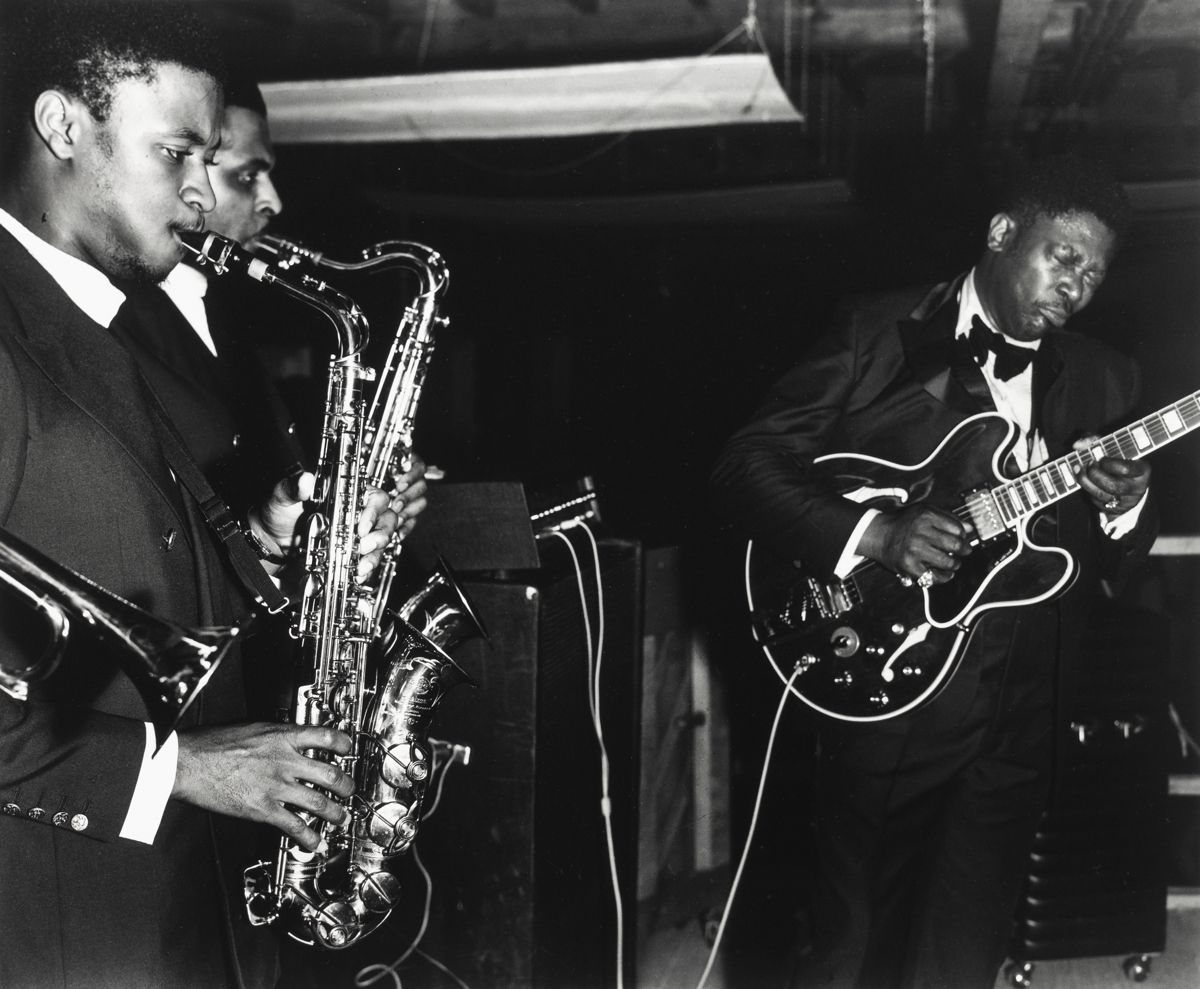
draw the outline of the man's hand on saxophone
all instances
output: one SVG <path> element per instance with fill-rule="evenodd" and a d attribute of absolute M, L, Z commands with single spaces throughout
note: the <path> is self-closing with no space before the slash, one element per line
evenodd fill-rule
<path fill-rule="evenodd" d="M 410 534 L 416 523 L 416 518 L 427 506 L 426 464 L 419 455 L 411 454 L 411 467 L 403 473 L 393 476 L 391 508 L 398 514 L 400 522 L 396 535 L 397 540 L 403 540 Z"/>
<path fill-rule="evenodd" d="M 211 811 L 271 825 L 307 850 L 316 850 L 321 836 L 295 812 L 303 811 L 334 824 L 343 823 L 347 814 L 342 804 L 323 793 L 324 789 L 346 800 L 354 790 L 352 779 L 336 766 L 305 753 L 315 750 L 347 756 L 352 748 L 349 736 L 332 728 L 278 724 L 258 723 L 191 730 L 179 734 L 178 764 L 171 796 Z"/>
<path fill-rule="evenodd" d="M 300 520 L 306 503 L 313 495 L 315 476 L 309 471 L 292 478 L 287 478 L 278 482 L 266 504 L 259 511 L 251 510 L 247 519 L 250 530 L 272 555 L 264 557 L 264 568 L 273 575 L 281 569 L 283 562 L 298 546 Z M 391 540 L 399 525 L 398 513 L 390 506 L 391 500 L 387 493 L 375 488 L 366 488 L 358 523 L 359 553 L 357 576 L 360 582 L 366 581 L 380 564 L 384 549 Z M 412 512 L 413 516 L 425 507 L 422 496 L 420 506 Z M 425 482 L 420 479 L 419 484 L 423 495 Z M 419 467 L 423 477 L 424 463 Z"/>

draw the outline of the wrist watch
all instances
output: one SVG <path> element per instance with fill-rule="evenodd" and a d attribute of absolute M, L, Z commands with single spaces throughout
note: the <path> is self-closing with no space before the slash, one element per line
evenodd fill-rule
<path fill-rule="evenodd" d="M 279 566 L 285 565 L 288 561 L 288 556 L 272 552 L 259 535 L 247 524 L 243 529 L 246 538 L 260 560 Z"/>

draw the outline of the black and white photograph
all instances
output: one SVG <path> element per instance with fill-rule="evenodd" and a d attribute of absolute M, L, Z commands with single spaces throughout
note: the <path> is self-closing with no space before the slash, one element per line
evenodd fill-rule
<path fill-rule="evenodd" d="M 1200 987 L 1200 438 L 1200 106 L 1200 4 L 1195 0 L 0 0 L 0 989 L 1100 989 Z"/>

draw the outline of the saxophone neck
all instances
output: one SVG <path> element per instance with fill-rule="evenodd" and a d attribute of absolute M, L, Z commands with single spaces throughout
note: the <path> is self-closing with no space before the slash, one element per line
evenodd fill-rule
<path fill-rule="evenodd" d="M 210 270 L 219 276 L 234 272 L 278 289 L 324 314 L 334 325 L 338 333 L 337 358 L 341 360 L 357 357 L 365 348 L 369 339 L 369 329 L 364 313 L 355 302 L 320 279 L 301 273 L 290 273 L 257 257 L 236 242 L 212 232 L 180 233 L 180 239 L 199 267 Z"/>

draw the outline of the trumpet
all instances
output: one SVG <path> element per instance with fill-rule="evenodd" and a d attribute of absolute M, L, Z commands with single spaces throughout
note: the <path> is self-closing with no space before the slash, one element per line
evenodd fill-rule
<path fill-rule="evenodd" d="M 240 631 L 238 627 L 188 628 L 155 616 L 40 553 L 9 532 L 0 529 L 0 580 L 26 599 L 43 616 L 50 628 L 52 638 L 46 649 L 25 667 L 0 666 L 0 690 L 17 700 L 26 701 L 30 685 L 45 679 L 54 672 L 67 648 L 73 620 L 90 629 L 99 638 L 116 646 L 118 662 L 144 699 L 159 749 L 218 667 Z"/>

